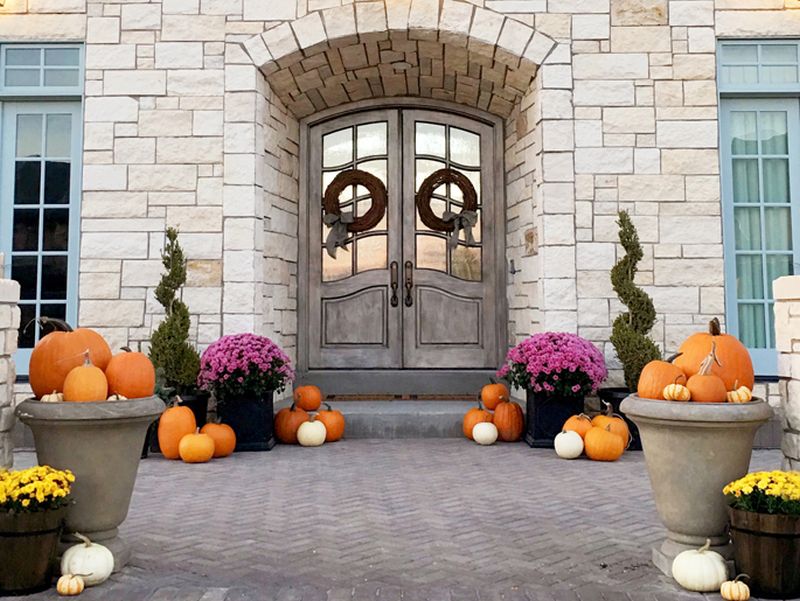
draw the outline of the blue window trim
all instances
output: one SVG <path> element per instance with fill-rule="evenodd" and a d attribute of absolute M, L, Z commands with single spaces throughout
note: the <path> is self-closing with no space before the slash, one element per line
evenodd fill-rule
<path fill-rule="evenodd" d="M 15 43 L 0 44 L 0 100 L 4 97 L 28 98 L 33 97 L 82 97 L 85 80 L 85 53 L 83 44 L 67 43 L 37 44 Z M 7 51 L 11 49 L 60 49 L 78 49 L 79 61 L 77 67 L 79 71 L 78 85 L 65 87 L 51 86 L 5 86 L 6 60 Z"/>
<path fill-rule="evenodd" d="M 722 39 L 717 42 L 717 82 L 720 96 L 725 96 L 731 94 L 786 94 L 793 95 L 800 94 L 800 39 L 788 38 L 777 38 L 773 39 Z M 723 69 L 728 66 L 741 65 L 746 63 L 727 64 L 723 62 L 724 51 L 725 47 L 754 45 L 758 45 L 758 62 L 745 64 L 752 66 L 757 66 L 760 80 L 762 63 L 761 58 L 763 46 L 778 45 L 793 45 L 797 45 L 798 59 L 798 81 L 794 83 L 769 83 L 743 84 L 734 84 L 726 83 L 723 74 Z"/>

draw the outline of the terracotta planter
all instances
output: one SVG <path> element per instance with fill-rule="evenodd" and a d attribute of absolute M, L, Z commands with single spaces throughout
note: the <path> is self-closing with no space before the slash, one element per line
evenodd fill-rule
<path fill-rule="evenodd" d="M 737 573 L 747 573 L 750 577 L 749 584 L 755 596 L 788 599 L 800 597 L 800 516 L 773 515 L 750 512 L 729 508 L 731 537 L 733 541 L 734 557 Z"/>
<path fill-rule="evenodd" d="M 120 569 L 130 557 L 130 549 L 118 536 L 118 526 L 126 519 L 147 428 L 164 410 L 163 402 L 154 396 L 149 398 L 110 402 L 66 403 L 44 403 L 34 400 L 23 401 L 16 409 L 17 417 L 32 429 L 39 464 L 46 464 L 58 469 L 70 469 L 76 476 L 71 495 L 74 501 L 67 511 L 63 543 L 72 544 L 77 541 L 70 533 L 79 532 L 108 547 L 115 556 L 115 570 Z"/>
<path fill-rule="evenodd" d="M 631 395 L 622 402 L 621 409 L 638 427 L 658 513 L 667 530 L 667 539 L 658 547 L 653 549 L 653 563 L 670 577 L 672 561 L 680 551 L 700 548 L 707 539 L 711 539 L 712 549 L 730 559 L 732 552 L 727 531 L 728 509 L 722 490 L 725 485 L 747 473 L 755 434 L 759 427 L 770 419 L 772 411 L 767 403 L 758 399 L 745 404 L 676 402 L 644 399 Z"/>
<path fill-rule="evenodd" d="M 18 595 L 34 593 L 49 588 L 52 582 L 59 542 L 67 509 L 63 507 L 56 510 L 27 513 L 0 513 L 0 595 Z"/>

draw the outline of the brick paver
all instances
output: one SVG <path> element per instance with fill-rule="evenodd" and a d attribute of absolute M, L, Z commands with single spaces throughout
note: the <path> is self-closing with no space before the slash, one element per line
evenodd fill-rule
<path fill-rule="evenodd" d="M 549 450 L 531 450 L 521 444 L 480 447 L 464 440 L 345 441 L 315 449 L 280 446 L 270 453 L 242 454 L 198 466 L 152 458 L 142 462 L 129 516 L 121 530 L 135 548 L 132 564 L 104 586 L 86 591 L 84 599 L 171 601 L 333 601 L 379 599 L 478 601 L 498 599 L 528 601 L 664 601 L 695 597 L 681 591 L 649 563 L 650 549 L 665 535 L 654 509 L 642 455 L 631 451 L 615 464 L 560 460 Z M 779 468 L 779 452 L 767 451 L 754 454 L 754 468 Z M 31 463 L 32 454 L 18 454 L 18 465 Z M 54 590 L 29 599 L 55 598 Z"/>

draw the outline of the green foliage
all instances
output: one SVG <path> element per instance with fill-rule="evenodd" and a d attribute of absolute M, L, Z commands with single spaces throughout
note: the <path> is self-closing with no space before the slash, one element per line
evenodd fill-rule
<path fill-rule="evenodd" d="M 150 358 L 160 376 L 162 389 L 172 389 L 179 394 L 186 393 L 195 389 L 199 366 L 199 354 L 189 342 L 190 316 L 188 308 L 177 296 L 186 279 L 186 260 L 177 239 L 178 233 L 175 228 L 167 228 L 167 242 L 161 256 L 165 270 L 155 292 L 156 299 L 165 308 L 165 318 L 151 335 Z"/>
<path fill-rule="evenodd" d="M 623 366 L 626 385 L 631 390 L 636 390 L 640 374 L 645 365 L 652 360 L 661 359 L 661 354 L 657 346 L 648 335 L 656 320 L 656 314 L 652 298 L 634 283 L 638 263 L 643 257 L 643 253 L 637 232 L 626 210 L 618 212 L 619 240 L 626 253 L 611 269 L 610 279 L 614 290 L 628 311 L 617 316 L 613 323 L 611 341 Z"/>

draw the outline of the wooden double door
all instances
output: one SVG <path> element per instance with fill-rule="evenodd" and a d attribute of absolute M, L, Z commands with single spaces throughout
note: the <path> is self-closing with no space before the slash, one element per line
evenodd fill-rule
<path fill-rule="evenodd" d="M 349 368 L 353 369 L 496 368 L 502 335 L 498 330 L 503 260 L 497 238 L 505 229 L 498 223 L 497 173 L 495 128 L 489 123 L 438 111 L 398 108 L 358 112 L 312 126 L 308 132 L 307 307 L 306 339 L 309 369 Z M 385 194 L 385 210 L 376 215 L 374 194 Z M 338 246 L 327 239 L 338 226 Z"/>

